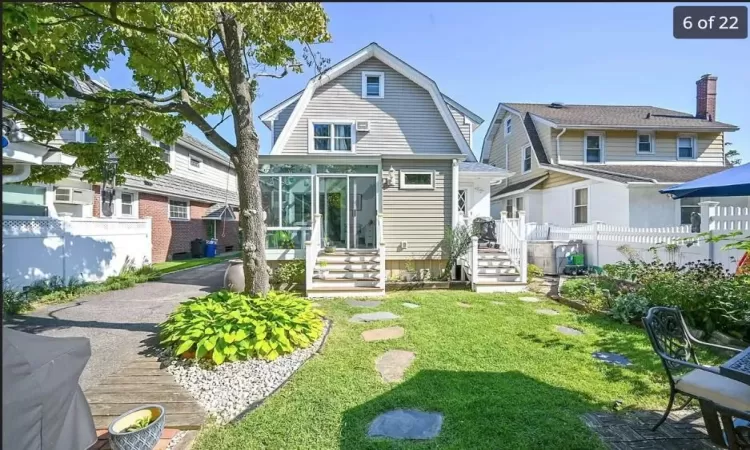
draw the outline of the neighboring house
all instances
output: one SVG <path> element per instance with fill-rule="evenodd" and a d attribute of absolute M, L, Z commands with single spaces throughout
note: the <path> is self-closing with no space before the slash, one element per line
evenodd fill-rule
<path fill-rule="evenodd" d="M 239 203 L 235 172 L 227 156 L 185 133 L 172 145 L 154 141 L 147 129 L 141 128 L 138 132 L 146 139 L 162 149 L 163 157 L 172 170 L 169 174 L 150 179 L 128 175 L 124 184 L 116 187 L 112 219 L 119 219 L 152 217 L 152 262 L 161 262 L 191 251 L 190 242 L 195 239 L 217 238 L 219 252 L 239 249 L 237 212 Z M 101 213 L 100 185 L 81 181 L 82 169 L 73 169 L 69 177 L 50 185 L 39 184 L 32 186 L 3 186 L 3 215 L 93 217 L 107 219 Z M 88 142 L 94 138 L 82 130 L 60 130 L 60 143 L 73 142 Z M 60 107 L 75 100 L 68 98 L 48 98 L 44 99 L 50 107 Z M 80 82 L 84 89 L 94 90 L 108 87 L 105 83 L 94 81 Z"/>
<path fill-rule="evenodd" d="M 307 294 L 313 296 L 341 295 L 351 292 L 358 295 L 383 295 L 386 272 L 395 275 L 406 269 L 429 269 L 433 275 L 439 274 L 446 262 L 442 247 L 446 227 L 453 227 L 463 217 L 489 216 L 490 210 L 490 187 L 508 176 L 508 171 L 477 162 L 471 150 L 473 132 L 484 122 L 477 115 L 439 91 L 434 81 L 373 42 L 309 81 L 305 89 L 260 115 L 260 120 L 273 131 L 272 154 L 261 156 L 261 191 L 269 237 L 268 260 L 306 258 Z M 327 245 L 337 250 L 328 256 L 320 249 Z M 312 271 L 329 271 L 324 279 Z"/>
<path fill-rule="evenodd" d="M 657 191 L 668 186 L 692 180 L 725 169 L 724 133 L 739 130 L 736 126 L 716 121 L 716 76 L 704 75 L 697 82 L 697 109 L 695 115 L 651 106 L 588 105 L 508 103 L 499 104 L 483 144 L 481 161 L 513 172 L 514 176 L 492 189 L 492 215 L 497 218 L 504 209 L 511 218 L 520 210 L 527 211 L 527 221 L 567 226 L 602 221 L 608 224 L 635 227 L 659 227 L 689 224 L 691 212 L 700 212 L 699 201 L 712 199 L 686 199 L 675 201 Z M 726 206 L 748 206 L 748 197 L 716 199 Z"/>

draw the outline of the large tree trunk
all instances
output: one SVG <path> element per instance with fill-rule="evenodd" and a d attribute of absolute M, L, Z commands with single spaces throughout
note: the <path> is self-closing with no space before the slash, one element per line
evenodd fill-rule
<path fill-rule="evenodd" d="M 241 41 L 242 31 L 241 26 L 230 16 L 222 13 L 223 19 L 219 27 L 223 26 L 225 54 L 228 60 L 231 95 L 234 99 L 233 118 L 236 136 L 236 150 L 231 159 L 236 169 L 240 203 L 240 226 L 242 230 L 242 251 L 245 280 L 245 291 L 254 294 L 266 294 L 269 289 L 269 271 L 266 260 L 265 247 L 266 226 L 264 222 L 258 171 L 259 141 L 252 120 L 252 97 L 249 83 L 243 68 L 243 49 Z"/>

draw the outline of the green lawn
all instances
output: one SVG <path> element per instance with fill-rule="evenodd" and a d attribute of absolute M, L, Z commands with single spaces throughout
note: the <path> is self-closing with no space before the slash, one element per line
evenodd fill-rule
<path fill-rule="evenodd" d="M 609 410 L 618 398 L 625 408 L 665 408 L 668 390 L 664 373 L 642 329 L 577 312 L 548 300 L 542 303 L 525 303 L 508 294 L 477 294 L 461 291 L 420 291 L 390 294 L 377 310 L 394 312 L 402 318 L 381 324 L 357 324 L 346 322 L 350 315 L 367 311 L 349 306 L 342 300 L 321 300 L 322 308 L 335 324 L 321 353 L 307 362 L 281 390 L 235 425 L 204 428 L 196 444 L 196 449 L 382 449 L 389 448 L 514 449 L 580 449 L 603 448 L 578 417 L 586 411 Z M 413 408 L 444 413 L 442 434 L 433 441 L 403 441 L 371 440 L 366 437 L 367 426 L 378 414 L 396 408 Z M 381 381 L 374 367 L 374 359 L 389 349 L 413 350 L 417 355 L 403 382 L 388 385 Z M 368 344 L 359 337 L 363 330 L 398 325 L 407 329 L 403 339 Z M 613 351 L 626 355 L 635 363 L 631 368 L 614 367 L 591 359 L 591 353 L 598 350 Z M 555 325 L 566 325 L 586 332 L 584 336 L 565 336 L 555 331 Z M 551 308 L 562 312 L 557 316 L 544 316 L 533 312 L 539 308 Z M 422 305 L 416 310 L 401 306 L 404 300 Z M 472 308 L 456 307 L 457 300 L 470 303 Z M 506 306 L 492 305 L 497 299 L 507 302 Z"/>
<path fill-rule="evenodd" d="M 165 274 L 180 270 L 206 265 L 222 262 L 231 258 L 239 257 L 239 252 L 233 252 L 228 254 L 219 255 L 215 257 L 209 258 L 208 257 L 173 261 L 169 261 L 153 264 L 153 268 L 161 274 Z"/>

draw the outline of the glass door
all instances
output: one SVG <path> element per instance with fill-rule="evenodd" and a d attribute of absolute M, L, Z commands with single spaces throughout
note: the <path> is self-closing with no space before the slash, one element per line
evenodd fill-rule
<path fill-rule="evenodd" d="M 348 197 L 348 186 L 347 177 L 326 177 L 319 177 L 319 199 L 318 203 L 321 216 L 321 222 L 323 239 L 322 246 L 329 245 L 338 248 L 347 248 L 348 244 L 347 240 L 348 236 L 348 214 L 347 207 L 349 202 Z"/>
<path fill-rule="evenodd" d="M 349 176 L 349 192 L 350 196 L 349 201 L 349 247 L 357 249 L 371 249 L 376 247 L 377 207 L 377 178 L 372 176 Z"/>

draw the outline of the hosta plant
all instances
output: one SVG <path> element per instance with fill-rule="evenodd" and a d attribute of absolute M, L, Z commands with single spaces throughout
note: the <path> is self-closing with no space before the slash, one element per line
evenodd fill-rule
<path fill-rule="evenodd" d="M 198 359 L 208 359 L 219 365 L 225 362 L 257 358 L 273 360 L 279 356 L 310 345 L 320 337 L 323 330 L 322 313 L 313 307 L 311 302 L 291 293 L 270 291 L 265 297 L 255 297 L 244 294 L 219 291 L 204 297 L 192 299 L 181 304 L 160 327 L 161 344 L 180 356 Z"/>

